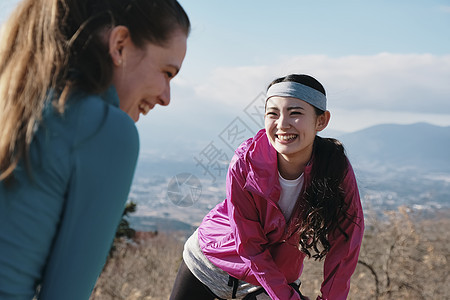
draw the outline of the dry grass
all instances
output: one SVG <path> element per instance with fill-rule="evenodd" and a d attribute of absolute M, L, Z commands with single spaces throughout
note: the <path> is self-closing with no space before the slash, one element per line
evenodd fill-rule
<path fill-rule="evenodd" d="M 109 259 L 99 279 L 90 299 L 93 300 L 111 300 L 120 299 L 133 300 L 142 299 L 146 300 L 163 299 L 167 299 L 172 287 L 181 259 L 183 243 L 178 237 L 159 234 L 152 238 L 142 240 L 138 243 L 120 243 L 113 257 Z"/>
<path fill-rule="evenodd" d="M 450 299 L 450 292 L 447 288 L 450 284 L 449 266 L 450 254 L 448 247 L 450 243 L 450 219 L 446 216 L 431 220 L 418 220 L 406 209 L 401 207 L 399 211 L 386 213 L 386 218 L 382 220 L 378 218 L 367 218 L 367 226 L 360 256 L 360 261 L 352 278 L 352 285 L 348 299 L 369 300 L 406 299 Z M 168 299 L 181 258 L 183 239 L 161 234 L 153 238 L 145 239 L 141 243 L 131 245 L 121 244 L 113 258 L 110 259 L 103 272 L 92 295 L 91 300 L 125 299 L 129 300 L 142 299 Z M 305 268 L 302 277 L 302 292 L 313 300 L 318 295 L 322 278 L 322 262 L 305 261 Z"/>
<path fill-rule="evenodd" d="M 450 299 L 450 292 L 447 288 L 450 284 L 450 269 L 447 263 L 450 259 L 450 251 L 448 247 L 450 240 L 450 220 L 446 217 L 429 220 L 423 220 L 417 221 L 417 216 L 411 215 L 406 208 L 401 207 L 397 212 L 386 212 L 386 219 L 382 221 L 378 218 L 370 218 L 365 222 L 370 224 L 366 230 L 357 268 L 352 278 L 350 293 L 348 299 L 368 300 L 407 299 L 411 300 L 418 299 Z M 322 262 L 306 261 L 305 266 L 302 288 L 306 295 L 318 295 L 322 278 Z"/>

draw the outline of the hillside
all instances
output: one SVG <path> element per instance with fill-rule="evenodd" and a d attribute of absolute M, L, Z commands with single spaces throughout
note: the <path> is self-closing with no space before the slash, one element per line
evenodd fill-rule
<path fill-rule="evenodd" d="M 448 248 L 450 241 L 450 224 L 449 211 L 440 211 L 440 217 L 422 221 L 412 212 L 404 207 L 396 211 L 386 212 L 387 219 L 383 221 L 369 216 L 357 268 L 352 278 L 349 300 L 388 300 L 407 299 L 411 300 L 434 299 L 450 299 L 450 292 L 447 288 L 450 284 L 450 279 L 447 266 L 450 259 L 450 252 Z M 169 296 L 181 260 L 183 240 L 177 232 L 160 234 L 153 238 L 136 241 L 132 243 L 124 243 L 119 246 L 118 250 L 108 262 L 96 285 L 91 300 L 167 300 Z M 301 292 L 313 299 L 318 295 L 322 279 L 323 263 L 307 259 L 302 277 Z"/>

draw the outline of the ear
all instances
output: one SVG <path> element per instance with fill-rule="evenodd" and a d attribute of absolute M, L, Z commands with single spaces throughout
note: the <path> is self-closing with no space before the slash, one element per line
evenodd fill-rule
<path fill-rule="evenodd" d="M 119 25 L 113 28 L 110 33 L 109 38 L 109 53 L 115 66 L 119 66 L 123 64 L 125 60 L 124 48 L 130 45 L 131 39 L 129 31 L 127 27 Z"/>
<path fill-rule="evenodd" d="M 318 132 L 324 130 L 327 126 L 329 122 L 331 117 L 331 113 L 329 111 L 325 111 L 325 112 L 317 117 L 316 124 L 316 131 Z"/>

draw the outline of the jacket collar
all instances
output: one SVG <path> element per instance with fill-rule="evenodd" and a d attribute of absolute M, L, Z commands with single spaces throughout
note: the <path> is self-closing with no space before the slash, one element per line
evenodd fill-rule
<path fill-rule="evenodd" d="M 278 178 L 277 153 L 268 140 L 265 130 L 261 129 L 252 140 L 245 153 L 244 154 L 244 159 L 248 168 L 248 172 L 244 188 L 267 199 L 271 199 L 274 203 L 278 202 L 281 190 Z"/>
<path fill-rule="evenodd" d="M 262 129 L 244 147 L 246 148 L 243 154 L 244 159 L 248 169 L 248 173 L 246 178 L 246 182 L 244 188 L 265 198 L 271 200 L 276 204 L 279 200 L 281 191 L 281 187 L 279 181 L 279 177 L 277 161 L 277 153 L 269 141 L 264 128 Z M 305 182 L 309 181 L 308 180 L 312 165 L 313 160 L 312 158 L 304 170 Z"/>

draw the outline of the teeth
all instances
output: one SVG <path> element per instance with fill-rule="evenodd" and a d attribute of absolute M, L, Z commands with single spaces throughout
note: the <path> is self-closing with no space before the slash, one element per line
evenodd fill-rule
<path fill-rule="evenodd" d="M 144 116 L 145 115 L 151 110 L 149 109 L 151 109 L 149 105 L 145 103 L 141 103 L 140 105 L 139 103 L 139 108 Z"/>
<path fill-rule="evenodd" d="M 277 135 L 277 137 L 279 140 L 286 141 L 296 138 L 296 135 Z"/>

